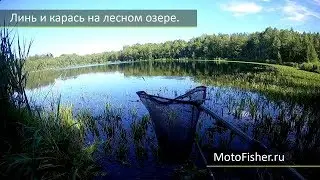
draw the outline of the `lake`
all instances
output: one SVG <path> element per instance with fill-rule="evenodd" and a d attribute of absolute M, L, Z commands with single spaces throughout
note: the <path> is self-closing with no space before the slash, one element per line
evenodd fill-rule
<path fill-rule="evenodd" d="M 100 124 L 99 137 L 102 142 L 101 152 L 96 155 L 100 157 L 99 161 L 109 173 L 105 178 L 110 179 L 116 178 L 129 179 L 137 177 L 163 179 L 182 177 L 194 177 L 209 178 L 201 153 L 195 144 L 186 152 L 188 156 L 187 161 L 176 163 L 168 163 L 165 156 L 159 154 L 158 136 L 154 130 L 147 110 L 135 92 L 144 91 L 150 94 L 171 98 L 176 97 L 197 86 L 207 86 L 207 97 L 204 105 L 251 136 L 262 142 L 267 146 L 278 150 L 287 157 L 288 161 L 298 164 L 316 164 L 320 159 L 318 155 L 319 135 L 319 123 L 316 108 L 306 106 L 294 98 L 289 98 L 270 91 L 256 90 L 236 85 L 240 83 L 245 84 L 244 75 L 252 75 L 261 73 L 272 74 L 273 69 L 261 64 L 196 61 L 145 61 L 141 62 L 135 62 L 51 70 L 30 73 L 26 92 L 32 105 L 37 109 L 52 110 L 59 99 L 62 105 L 71 107 L 75 115 L 84 111 L 95 117 Z M 208 163 L 213 163 L 212 152 L 248 152 L 253 149 L 248 143 L 227 129 L 205 114 L 201 112 L 196 128 L 194 136 L 198 141 Z M 215 177 L 241 177 L 246 172 L 244 177 L 253 179 L 257 177 L 254 169 L 237 170 L 214 168 Z M 266 176 L 272 172 L 275 177 L 284 175 L 282 171 L 271 169 L 266 170 L 262 168 L 259 172 L 262 176 Z M 98 134 L 92 134 L 87 137 L 87 144 L 91 144 Z M 299 169 L 304 175 L 315 174 L 311 170 Z"/>

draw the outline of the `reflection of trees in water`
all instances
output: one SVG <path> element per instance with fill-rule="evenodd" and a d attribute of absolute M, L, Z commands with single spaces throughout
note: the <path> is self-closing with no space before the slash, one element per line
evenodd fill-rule
<path fill-rule="evenodd" d="M 79 68 L 60 70 L 51 70 L 36 72 L 31 73 L 30 79 L 28 83 L 29 87 L 27 88 L 35 88 L 39 85 L 45 85 L 49 83 L 54 81 L 54 79 L 64 77 L 73 77 L 78 75 L 87 73 L 104 72 L 113 72 L 118 71 L 122 72 L 126 75 L 146 76 L 150 75 L 155 76 L 200 76 L 207 75 L 209 76 L 225 74 L 232 74 L 238 72 L 244 72 L 242 73 L 251 72 L 259 72 L 254 67 L 258 65 L 237 64 L 237 63 L 224 64 L 211 62 L 210 63 L 204 62 L 184 62 L 174 61 L 170 62 L 166 61 L 165 62 L 157 61 L 149 61 L 147 62 L 141 62 L 129 63 L 117 64 L 102 66 L 98 66 Z M 266 70 L 267 70 L 264 65 L 259 68 Z"/>
<path fill-rule="evenodd" d="M 320 125 L 318 107 L 308 103 L 315 102 L 310 100 L 312 94 L 305 94 L 297 93 L 291 97 L 298 97 L 305 105 L 300 105 L 295 102 L 295 98 L 291 101 L 277 101 L 283 98 L 276 93 L 270 92 L 276 101 L 271 101 L 272 98 L 267 99 L 263 96 L 255 97 L 246 92 L 229 89 L 218 88 L 216 91 L 209 92 L 210 103 L 207 105 L 222 109 L 214 109 L 226 117 L 231 117 L 234 122 L 239 124 L 241 129 L 246 132 L 251 136 L 263 142 L 270 147 L 275 148 L 279 151 L 287 154 L 285 155 L 297 164 L 307 164 L 319 162 L 319 143 Z M 41 84 L 52 83 L 57 77 L 74 77 L 80 74 L 95 72 L 111 72 L 118 71 L 122 72 L 127 76 L 193 76 L 197 81 L 215 85 L 219 85 L 230 84 L 230 81 L 237 81 L 241 82 L 245 80 L 256 82 L 257 79 L 266 84 L 273 84 L 272 79 L 261 76 L 257 78 L 252 74 L 257 72 L 274 73 L 264 66 L 248 64 L 226 63 L 211 63 L 199 62 L 195 63 L 185 62 L 172 62 L 148 61 L 150 62 L 133 63 L 83 68 L 69 70 L 53 71 L 45 71 L 41 73 L 30 75 L 29 88 L 34 88 Z M 124 128 L 122 122 L 123 118 L 121 113 L 108 111 L 106 115 L 101 115 L 99 122 L 99 131 L 93 129 L 94 135 L 89 135 L 100 139 L 103 149 L 111 160 L 115 157 L 122 163 L 127 164 L 132 155 L 141 166 L 145 160 L 149 158 L 161 161 L 159 148 L 153 131 L 146 117 L 139 119 L 134 115 L 128 119 L 132 119 L 130 129 Z M 239 138 L 233 134 L 227 128 L 217 125 L 209 127 L 206 124 L 212 124 L 212 119 L 206 117 L 204 121 L 199 121 L 197 137 L 201 143 L 203 148 L 208 154 L 217 150 L 222 151 L 230 149 Z M 307 93 L 308 88 L 313 91 L 315 87 L 304 86 L 306 87 L 294 87 L 298 90 L 305 88 Z M 275 84 L 281 86 L 295 86 L 289 83 L 283 85 Z"/>
<path fill-rule="evenodd" d="M 274 68 L 270 66 L 261 65 L 246 63 L 227 62 L 219 61 L 215 62 L 213 61 L 209 62 L 203 61 L 194 62 L 186 61 L 145 61 L 141 62 L 137 62 L 90 67 L 78 68 L 63 70 L 51 70 L 34 73 L 31 73 L 28 82 L 27 87 L 32 89 L 41 86 L 49 84 L 54 82 L 54 79 L 63 78 L 74 77 L 81 74 L 99 72 L 113 72 L 118 71 L 123 73 L 127 76 L 189 76 L 194 78 L 198 82 L 209 85 L 220 86 L 225 86 L 240 87 L 246 89 L 250 89 L 257 90 L 266 94 L 269 98 L 276 99 L 283 99 L 287 101 L 300 102 L 307 104 L 314 103 L 318 97 L 320 87 L 313 82 L 311 77 L 310 79 L 306 78 L 311 83 L 295 83 L 299 79 L 294 79 L 284 76 Z"/>
<path fill-rule="evenodd" d="M 228 111 L 223 114 L 231 114 L 241 120 L 245 114 L 241 113 L 245 111 L 251 118 L 257 121 L 254 129 L 260 129 L 264 133 L 253 132 L 254 137 L 260 138 L 261 134 L 269 134 L 269 141 L 274 142 L 274 146 L 279 146 L 287 143 L 287 139 L 279 137 L 288 136 L 292 136 L 295 134 L 303 140 L 295 140 L 295 144 L 301 144 L 307 142 L 314 144 L 312 135 L 319 133 L 315 130 L 319 127 L 316 114 L 307 105 L 303 106 L 298 106 L 302 109 L 297 108 L 295 103 L 288 103 L 281 107 L 281 100 L 278 105 L 261 97 L 255 99 L 240 93 L 229 90 L 232 92 L 225 92 L 221 88 L 209 96 L 214 102 L 221 101 L 221 104 L 228 104 Z M 37 83 L 51 83 L 55 78 L 62 77 L 73 77 L 82 74 L 92 72 L 110 72 L 119 71 L 129 75 L 144 76 L 148 75 L 189 76 L 193 76 L 201 81 L 210 81 L 218 76 L 227 75 L 237 75 L 239 79 L 245 74 L 251 74 L 257 72 L 268 72 L 273 73 L 266 66 L 249 64 L 229 63 L 221 62 L 217 63 L 211 62 L 183 62 L 174 61 L 170 62 L 154 61 L 147 61 L 149 62 L 130 63 L 82 68 L 68 70 L 54 71 L 44 71 L 40 73 L 29 76 L 35 78 L 29 81 L 29 87 L 37 87 Z M 278 110 L 271 114 L 265 110 L 272 106 Z M 265 83 L 271 83 L 268 79 L 264 79 Z M 235 94 L 232 96 L 225 96 L 225 94 Z M 276 118 L 279 122 L 274 122 Z M 210 79 L 206 78 L 210 75 Z M 241 96 L 237 98 L 236 96 Z"/>

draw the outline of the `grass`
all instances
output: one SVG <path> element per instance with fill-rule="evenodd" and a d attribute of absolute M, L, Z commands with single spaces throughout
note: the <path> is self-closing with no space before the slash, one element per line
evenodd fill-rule
<path fill-rule="evenodd" d="M 33 80 L 28 83 L 28 87 L 35 88 L 40 85 L 54 82 L 54 79 L 59 78 L 59 76 L 69 77 L 88 72 L 98 72 L 121 71 L 127 76 L 133 75 L 136 76 L 191 76 L 195 81 L 206 85 L 221 86 L 225 87 L 228 86 L 253 91 L 257 91 L 267 95 L 271 98 L 277 100 L 282 100 L 296 102 L 303 104 L 313 104 L 320 99 L 320 74 L 305 71 L 292 67 L 280 65 L 261 63 L 237 61 L 216 60 L 212 61 L 208 60 L 186 61 L 188 60 L 172 61 L 157 60 L 157 61 L 103 66 L 83 68 L 64 71 L 47 71 L 36 73 L 31 73 L 29 77 Z"/>
<path fill-rule="evenodd" d="M 147 123 L 144 119 L 146 118 L 143 118 L 141 122 L 133 121 L 132 122 L 130 127 L 131 127 L 133 139 L 137 142 L 142 140 L 145 136 L 147 132 L 146 133 L 147 129 Z"/>
<path fill-rule="evenodd" d="M 310 105 L 314 105 L 320 98 L 320 74 L 298 70 L 294 68 L 280 65 L 266 65 L 266 71 L 241 73 L 221 75 L 214 76 L 210 79 L 207 78 L 205 79 L 198 78 L 202 83 L 215 85 L 220 86 L 229 86 L 248 90 L 252 90 L 260 92 L 269 96 L 269 98 L 277 100 L 282 100 L 294 102 L 298 102 L 302 104 Z"/>
<path fill-rule="evenodd" d="M 27 177 L 33 179 L 89 179 L 99 173 L 100 169 L 96 162 L 94 154 L 96 148 L 94 145 L 84 146 L 84 134 L 83 130 L 85 127 L 84 123 L 78 122 L 73 117 L 70 108 L 60 108 L 57 114 L 47 114 L 41 116 L 47 118 L 38 118 L 34 115 L 30 116 L 26 114 L 18 114 L 17 118 L 21 119 L 21 128 L 19 131 L 21 138 L 21 150 L 14 153 L 6 153 L 2 162 L 2 166 L 5 170 L 7 176 L 18 178 Z"/>
<path fill-rule="evenodd" d="M 1 48 L 1 108 L 7 113 L 1 114 L 9 122 L 3 122 L 1 138 L 6 140 L 1 143 L 6 146 L 6 151 L 2 151 L 1 164 L 2 176 L 7 177 L 38 179 L 88 179 L 100 174 L 101 170 L 97 163 L 101 148 L 109 156 L 114 157 L 123 164 L 128 164 L 128 156 L 130 156 L 130 137 L 135 143 L 136 158 L 145 158 L 147 153 L 146 146 L 147 146 L 149 118 L 145 117 L 138 119 L 137 109 L 132 109 L 130 113 L 133 120 L 130 129 L 124 129 L 122 122 L 123 118 L 121 110 L 117 111 L 111 108 L 111 104 L 107 104 L 105 113 L 97 119 L 88 112 L 83 112 L 75 116 L 72 111 L 73 107 L 62 107 L 58 104 L 55 111 L 49 112 L 36 112 L 30 109 L 24 92 L 26 76 L 23 71 L 25 57 L 13 58 L 12 53 Z M 188 61 L 171 62 L 167 64 L 157 61 L 152 62 L 151 71 L 149 62 L 141 66 L 133 64 L 125 65 L 117 65 L 113 67 L 123 71 L 127 75 L 176 75 L 180 76 L 191 75 L 199 82 L 210 85 L 223 86 L 228 86 L 261 92 L 271 97 L 270 99 L 285 100 L 293 103 L 288 106 L 277 106 L 274 114 L 264 111 L 264 107 L 252 99 L 244 98 L 237 100 L 229 96 L 228 112 L 223 114 L 228 114 L 241 120 L 244 111 L 249 111 L 254 129 L 253 136 L 259 138 L 267 138 L 270 145 L 279 148 L 283 151 L 289 151 L 296 162 L 303 162 L 304 157 L 310 159 L 309 154 L 301 154 L 305 149 L 312 150 L 315 146 L 314 140 L 319 138 L 318 130 L 319 125 L 317 120 L 319 116 L 309 109 L 307 105 L 318 107 L 314 104 L 319 100 L 320 74 L 298 70 L 294 67 L 260 63 L 228 61 L 213 61 L 217 62 L 208 66 L 209 61 L 196 63 Z M 294 143 L 298 148 L 289 150 L 287 139 L 291 132 L 299 135 L 294 139 Z M 49 61 L 40 68 L 65 66 L 62 61 L 58 61 L 58 66 L 49 65 L 56 62 Z M 11 101 L 7 100 L 14 92 L 18 92 L 21 98 Z M 220 144 L 228 147 L 233 137 L 221 140 Z M 304 104 L 302 112 L 295 110 L 295 102 Z M 220 92 L 213 96 L 217 102 L 222 97 Z M 10 44 L 3 43 L 2 47 L 10 48 Z M 156 148 L 152 148 L 155 156 L 159 153 Z M 305 126 L 309 127 L 307 132 L 302 132 Z M 306 64 L 304 69 L 310 69 L 311 65 Z M 71 66 L 80 62 L 72 61 Z M 192 166 L 190 171 L 198 170 Z M 182 174 L 187 173 L 182 168 Z M 219 136 L 225 132 L 218 132 Z M 211 132 L 211 136 L 217 135 Z M 316 157 L 317 152 L 312 154 Z M 26 66 L 36 66 L 30 64 Z M 11 132 L 7 134 L 2 132 Z"/>
<path fill-rule="evenodd" d="M 0 132 L 1 152 L 0 165 L 1 171 L 0 175 L 2 179 L 89 179 L 100 174 L 101 170 L 96 161 L 95 153 L 97 149 L 96 142 L 89 145 L 85 145 L 85 140 L 88 132 L 91 119 L 87 117 L 83 116 L 74 119 L 72 112 L 72 107 L 61 107 L 59 102 L 55 111 L 36 111 L 31 109 L 25 93 L 25 88 L 28 75 L 25 70 L 25 62 L 31 46 L 20 46 L 20 39 L 17 40 L 17 52 L 13 52 L 14 40 L 11 33 L 8 29 L 4 28 L 0 33 L 1 38 L 0 59 L 0 106 L 1 128 Z"/>
<path fill-rule="evenodd" d="M 226 96 L 215 99 L 214 103 L 210 106 L 215 111 L 221 114 L 228 119 L 233 122 L 251 136 L 261 141 L 269 147 L 273 149 L 274 148 L 286 155 L 286 159 L 294 162 L 297 164 L 315 163 L 319 161 L 319 151 L 317 147 L 319 134 L 318 130 L 320 126 L 319 121 L 319 111 L 315 111 L 311 108 L 289 103 L 277 103 L 269 99 L 259 98 L 252 96 L 248 96 L 246 92 L 240 92 L 238 95 L 237 92 L 225 90 L 226 91 L 215 91 L 209 92 L 211 97 L 218 97 L 214 94 L 222 93 Z M 208 146 L 213 148 L 217 146 L 221 149 L 224 146 L 231 150 L 236 147 L 223 142 L 219 142 L 220 137 L 228 139 L 231 135 L 226 131 L 221 132 L 217 128 L 213 128 L 218 125 L 211 126 L 210 120 L 205 120 L 204 124 L 209 127 L 204 128 L 214 130 L 206 134 L 207 138 L 202 137 L 202 139 L 209 139 L 209 142 L 205 142 L 204 147 Z M 221 104 L 226 104 L 227 99 L 234 104 L 238 104 L 238 106 L 228 107 L 226 106 L 223 110 L 226 112 L 220 112 L 219 108 Z M 229 114 L 228 111 L 232 112 L 243 113 L 248 113 L 248 115 L 239 120 L 236 114 Z M 307 175 L 311 172 L 316 173 L 313 171 L 306 171 L 302 170 L 303 174 Z M 241 107 L 241 105 L 245 98 L 245 105 Z M 210 149 L 207 153 L 213 152 Z M 242 110 L 238 110 L 240 106 Z M 232 137 L 230 141 L 234 141 Z M 246 128 L 247 125 L 251 128 Z"/>
<path fill-rule="evenodd" d="M 300 66 L 299 64 L 299 69 L 312 72 L 320 73 L 320 64 L 319 62 L 317 63 L 302 63 Z"/>
<path fill-rule="evenodd" d="M 150 71 L 148 63 L 109 66 L 102 68 L 98 68 L 99 71 L 108 71 L 119 70 L 125 73 L 125 75 L 150 76 L 162 75 L 175 76 L 192 76 L 196 82 L 204 84 L 225 87 L 231 87 L 249 92 L 247 90 L 259 92 L 267 96 L 268 98 L 256 99 L 238 94 L 242 98 L 238 99 L 233 96 L 224 96 L 229 93 L 222 90 L 210 95 L 214 100 L 215 103 L 224 102 L 228 107 L 227 111 L 222 111 L 222 114 L 227 116 L 236 117 L 236 121 L 242 122 L 244 111 L 250 114 L 243 120 L 252 122 L 252 128 L 241 127 L 254 137 L 265 142 L 270 146 L 276 148 L 285 153 L 298 164 L 303 164 L 307 159 L 311 161 L 316 159 L 319 152 L 315 150 L 316 144 L 315 140 L 319 135 L 318 129 L 319 125 L 317 120 L 320 115 L 315 112 L 318 107 L 320 88 L 320 74 L 299 70 L 293 67 L 279 65 L 248 62 L 231 62 L 227 61 L 201 62 L 194 63 L 189 61 L 171 62 L 154 61 Z M 137 119 L 137 111 L 133 109 L 129 112 L 135 120 L 130 132 L 133 138 L 138 142 L 136 152 L 137 156 L 144 156 L 145 152 L 141 150 L 142 146 L 139 141 L 144 138 L 145 132 L 141 125 L 141 121 Z M 119 147 L 110 145 L 108 140 L 107 148 L 117 147 L 116 154 L 123 155 L 118 157 L 125 157 L 126 147 L 119 143 Z M 220 143 L 226 149 L 228 149 L 233 138 L 222 138 L 220 142 L 210 142 L 214 144 Z M 218 136 L 225 136 L 228 132 L 220 128 L 212 136 L 213 141 Z M 291 141 L 287 141 L 293 134 L 297 135 Z M 153 149 L 154 156 L 159 156 L 158 151 Z M 273 107 L 274 111 L 270 112 L 269 107 Z M 108 105 L 109 113 L 112 108 Z M 307 126 L 308 132 L 304 131 Z M 230 90 L 231 95 L 234 90 Z M 305 175 L 309 172 L 303 172 Z M 262 101 L 266 101 L 265 105 Z M 310 153 L 302 153 L 306 151 Z"/>
<path fill-rule="evenodd" d="M 54 146 L 53 141 L 61 143 L 61 147 L 56 149 L 64 149 L 63 150 L 51 152 L 56 157 L 55 153 L 64 154 L 69 153 L 66 155 L 58 158 L 60 160 L 69 162 L 70 158 L 75 158 L 76 164 L 69 165 L 76 169 L 82 169 L 84 173 L 87 172 L 86 168 L 94 168 L 87 164 L 96 165 L 95 152 L 100 153 L 100 146 L 106 156 L 116 158 L 116 162 L 120 162 L 123 165 L 133 165 L 130 161 L 130 143 L 134 141 L 134 156 L 140 161 L 147 159 L 148 150 L 152 145 L 144 141 L 153 135 L 147 133 L 149 118 L 148 116 L 140 116 L 135 108 L 129 109 L 129 119 L 133 119 L 131 126 L 126 130 L 121 122 L 125 117 L 122 116 L 121 110 L 114 109 L 110 103 L 107 103 L 105 113 L 99 117 L 95 118 L 88 112 L 81 113 L 77 116 L 72 115 L 72 106 L 60 107 L 59 113 L 49 113 L 40 117 L 46 117 L 51 123 L 43 123 L 44 127 L 38 125 L 39 121 L 29 120 L 28 127 L 41 127 L 42 131 L 38 131 L 39 136 L 41 141 L 35 141 L 35 145 L 39 142 L 43 142 L 42 137 L 48 139 L 48 147 Z M 253 99 L 248 96 L 244 96 L 239 99 L 235 99 L 230 91 L 228 99 L 234 104 L 229 111 L 234 112 L 238 111 L 239 115 L 243 111 L 249 111 L 256 115 L 259 120 L 254 126 L 256 138 L 260 138 L 267 137 L 274 146 L 285 149 L 286 140 L 290 132 L 300 129 L 301 125 L 297 125 L 293 127 L 289 126 L 289 120 L 293 122 L 306 121 L 315 117 L 308 115 L 307 110 L 302 113 L 297 110 L 287 111 L 290 107 L 280 105 L 275 106 L 278 113 L 272 114 L 268 111 L 263 112 L 263 108 L 258 104 L 256 99 Z M 220 143 L 225 149 L 229 148 L 234 136 L 230 134 L 230 137 L 224 137 L 228 132 L 228 129 L 222 130 L 220 128 L 219 132 L 213 132 L 210 139 L 215 142 L 208 145 Z M 205 176 L 207 172 L 203 171 L 198 175 L 196 167 L 185 167 L 176 172 L 176 176 L 191 177 Z M 219 95 L 220 93 L 227 94 L 227 92 L 223 92 L 217 91 L 218 95 L 210 94 L 210 97 L 220 97 L 215 100 L 217 103 L 223 101 L 225 97 Z M 85 139 L 78 137 L 93 136 L 93 140 L 86 148 L 82 145 L 87 144 Z M 62 177 L 68 179 L 74 176 L 75 171 L 70 170 Z M 90 178 L 92 171 L 88 174 L 81 174 L 81 177 Z M 313 138 L 308 138 L 310 141 L 299 142 L 305 144 L 311 144 Z M 157 150 L 151 151 L 155 157 L 159 156 Z M 74 156 L 73 152 L 83 152 L 78 156 Z M 61 136 L 56 137 L 52 136 L 53 131 Z M 219 136 L 223 137 L 218 142 L 214 137 Z M 310 130 L 314 137 L 319 136 L 312 130 Z M 273 101 L 267 101 L 268 106 L 272 106 Z M 303 154 L 291 154 L 296 158 Z M 51 159 L 50 164 L 56 163 L 61 164 Z M 319 127 L 315 124 L 308 124 L 312 127 Z M 305 136 L 301 136 L 297 141 L 301 141 Z M 52 167 L 46 169 L 54 172 Z M 40 152 L 36 150 L 36 153 L 44 152 L 45 148 Z M 74 145 L 78 148 L 74 148 L 68 147 Z M 94 160 L 88 162 L 88 157 Z M 271 116 L 272 121 L 266 120 Z M 254 116 L 250 117 L 255 122 Z M 82 150 L 77 149 L 80 147 L 84 147 Z M 58 176 L 61 172 L 55 172 Z M 213 124 L 211 122 L 204 125 Z M 79 159 L 84 161 L 77 162 Z M 35 131 L 40 128 L 34 128 Z M 70 129 L 67 132 L 65 128 Z M 71 149 L 71 152 L 65 149 Z M 288 119 L 291 115 L 292 119 Z M 303 145 L 300 147 L 308 147 Z M 285 116 L 284 112 L 288 113 Z M 310 120 L 310 123 L 315 121 Z M 106 126 L 106 129 L 101 128 Z"/>

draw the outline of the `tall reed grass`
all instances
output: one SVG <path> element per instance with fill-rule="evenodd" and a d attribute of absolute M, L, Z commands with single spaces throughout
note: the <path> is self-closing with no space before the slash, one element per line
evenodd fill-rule
<path fill-rule="evenodd" d="M 75 118 L 70 107 L 61 107 L 59 101 L 55 111 L 51 112 L 47 112 L 38 110 L 37 112 L 30 107 L 25 91 L 26 82 L 28 75 L 24 68 L 25 64 L 32 42 L 27 45 L 18 38 L 17 40 L 13 38 L 13 32 L 4 27 L 0 32 L 1 41 L 0 50 L 0 113 L 1 124 L 0 127 L 1 155 L 0 163 L 1 173 L 1 179 L 89 179 L 100 173 L 100 168 L 96 163 L 95 151 L 96 149 L 94 145 L 85 146 L 85 136 L 91 119 L 86 119 L 86 116 Z"/>

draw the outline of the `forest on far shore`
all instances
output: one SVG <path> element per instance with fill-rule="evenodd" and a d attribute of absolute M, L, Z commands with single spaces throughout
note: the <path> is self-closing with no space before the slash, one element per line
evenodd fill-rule
<path fill-rule="evenodd" d="M 297 66 L 304 63 L 304 65 L 299 68 L 311 71 L 320 72 L 319 60 L 320 54 L 320 33 L 300 32 L 284 29 L 279 29 L 268 27 L 263 32 L 247 33 L 221 34 L 204 35 L 190 39 L 189 41 L 181 40 L 167 41 L 163 43 L 156 43 L 136 44 L 129 46 L 124 46 L 122 50 L 118 51 L 105 52 L 81 56 L 76 54 L 64 54 L 58 57 L 53 57 L 51 53 L 40 55 L 30 56 L 28 60 L 35 61 L 29 63 L 32 70 L 39 69 L 65 66 L 66 65 L 74 65 L 98 63 L 104 63 L 108 61 L 129 61 L 153 59 L 214 59 L 221 58 L 225 59 L 273 63 Z"/>

